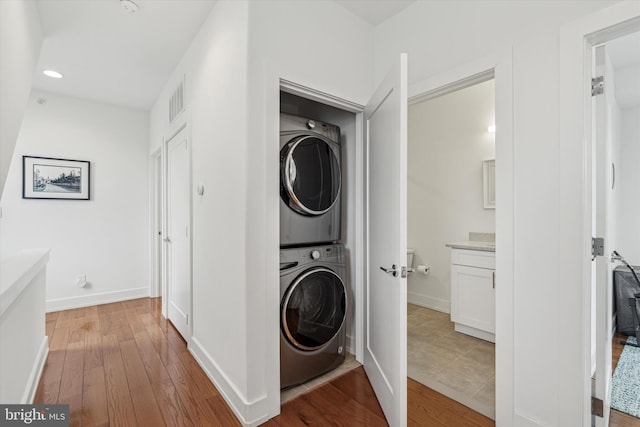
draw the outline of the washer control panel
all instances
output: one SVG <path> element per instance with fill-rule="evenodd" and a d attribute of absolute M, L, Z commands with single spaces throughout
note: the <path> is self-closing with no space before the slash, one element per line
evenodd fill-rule
<path fill-rule="evenodd" d="M 334 244 L 332 245 L 318 246 L 298 248 L 284 248 L 280 250 L 280 263 L 285 263 L 296 262 L 299 264 L 303 264 L 321 261 L 328 262 L 343 262 L 343 245 L 339 244 Z"/>

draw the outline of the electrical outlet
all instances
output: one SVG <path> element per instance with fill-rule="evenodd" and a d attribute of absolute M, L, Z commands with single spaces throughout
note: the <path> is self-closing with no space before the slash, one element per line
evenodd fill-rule
<path fill-rule="evenodd" d="M 86 274 L 81 274 L 76 277 L 76 285 L 81 288 L 83 288 L 85 287 L 87 283 L 86 278 Z"/>

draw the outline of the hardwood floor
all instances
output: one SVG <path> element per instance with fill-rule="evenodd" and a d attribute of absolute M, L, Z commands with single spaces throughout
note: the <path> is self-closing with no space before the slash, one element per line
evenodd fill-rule
<path fill-rule="evenodd" d="M 46 314 L 46 330 L 50 340 L 50 350 L 34 403 L 69 403 L 71 426 L 239 426 L 237 419 L 186 348 L 185 343 L 170 323 L 161 317 L 160 299 L 144 299 L 128 301 Z M 363 369 L 360 367 L 283 405 L 281 415 L 267 422 L 263 426 L 387 426 L 386 421 Z M 408 426 L 464 426 L 475 427 L 494 426 L 493 421 L 434 391 L 408 378 Z"/>
<path fill-rule="evenodd" d="M 640 419 L 619 411 L 612 409 L 611 411 L 609 427 L 640 427 Z M 620 340 L 626 340 L 628 337 L 616 332 L 612 345 L 612 366 L 614 371 L 625 345 L 620 344 Z"/>
<path fill-rule="evenodd" d="M 241 426 L 232 412 L 186 348 L 185 343 L 170 323 L 161 317 L 160 299 L 142 299 L 51 313 L 46 316 L 46 330 L 50 340 L 50 351 L 36 395 L 34 403 L 68 403 L 70 407 L 70 426 Z"/>

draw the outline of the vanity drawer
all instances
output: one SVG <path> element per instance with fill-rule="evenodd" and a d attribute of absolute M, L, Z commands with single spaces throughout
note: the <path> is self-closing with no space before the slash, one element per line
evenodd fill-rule
<path fill-rule="evenodd" d="M 473 250 L 459 249 L 452 249 L 451 254 L 451 264 L 458 265 L 490 269 L 495 269 L 495 252 Z"/>

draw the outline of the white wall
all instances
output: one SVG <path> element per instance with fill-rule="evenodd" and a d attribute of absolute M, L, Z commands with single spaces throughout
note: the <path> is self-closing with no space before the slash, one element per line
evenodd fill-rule
<path fill-rule="evenodd" d="M 495 136 L 487 131 L 488 126 L 494 124 L 495 96 L 494 80 L 489 81 L 416 104 L 410 105 L 408 127 L 408 247 L 414 249 L 414 268 L 421 264 L 431 267 L 429 275 L 415 273 L 408 277 L 408 298 L 409 302 L 450 313 L 450 250 L 445 243 L 468 240 L 469 232 L 495 233 L 495 210 L 483 208 L 483 184 L 482 161 L 495 158 Z"/>
<path fill-rule="evenodd" d="M 561 206 L 566 195 L 560 191 L 562 168 L 559 160 L 560 134 L 559 117 L 559 32 L 561 24 L 613 4 L 607 1 L 505 2 L 417 2 L 376 29 L 376 81 L 383 77 L 388 60 L 399 51 L 408 51 L 410 59 L 410 81 L 414 83 L 487 55 L 501 54 L 505 49 L 513 54 L 513 159 L 514 210 L 513 227 L 514 243 L 513 284 L 500 277 L 497 286 L 507 287 L 515 298 L 496 310 L 513 311 L 514 335 L 505 338 L 506 348 L 497 343 L 497 359 L 502 360 L 497 369 L 497 421 L 499 425 L 527 426 L 544 425 L 578 425 L 582 424 L 584 373 L 578 361 L 582 356 L 582 336 L 578 331 L 574 339 L 564 339 L 567 330 L 581 331 L 582 317 L 567 310 L 567 300 L 558 298 L 565 284 L 561 282 L 566 254 L 561 253 Z M 500 240 L 501 224 L 498 218 L 496 229 L 498 239 L 497 262 L 500 266 Z M 570 215 L 580 218 L 580 211 Z M 569 190 L 579 193 L 580 188 Z"/>
<path fill-rule="evenodd" d="M 0 65 L 0 124 L 0 195 L 2 195 L 10 164 L 30 92 L 33 73 L 38 60 L 43 39 L 39 15 L 35 2 L 20 0 L 5 0 L 0 2 L 0 50 L 2 54 Z"/>
<path fill-rule="evenodd" d="M 279 300 L 278 246 L 279 190 L 279 77 L 352 102 L 364 104 L 372 94 L 373 38 L 373 27 L 333 2 L 317 1 L 298 2 L 275 0 L 250 2 L 250 117 L 247 171 L 247 208 L 250 214 L 247 218 L 247 247 L 246 258 L 251 264 L 247 278 L 247 302 L 248 324 L 253 326 L 249 331 L 249 376 L 252 380 L 250 398 L 267 394 L 269 417 L 279 412 L 279 369 L 272 368 L 279 365 Z M 356 183 L 347 178 L 346 187 L 354 189 Z M 357 254 L 351 254 L 352 263 Z"/>
<path fill-rule="evenodd" d="M 29 248 L 44 247 L 52 249 L 47 274 L 47 310 L 60 309 L 148 295 L 148 187 L 147 182 L 148 112 L 96 103 L 48 93 L 34 91 L 29 101 L 2 199 L 3 209 L 3 230 L 1 249 L 2 253 L 12 253 Z M 22 155 L 87 160 L 91 162 L 91 201 L 84 201 L 22 199 Z M 85 288 L 78 288 L 75 283 L 78 274 L 86 274 L 89 285 Z M 48 102 L 42 105 L 37 102 L 37 98 L 45 98 Z"/>
<path fill-rule="evenodd" d="M 222 1 L 216 3 L 151 110 L 150 134 L 151 138 L 150 152 L 156 151 L 176 127 L 168 124 L 168 99 L 180 79 L 185 78 L 185 93 L 186 110 L 183 117 L 177 120 L 178 125 L 187 121 L 187 130 L 191 141 L 192 173 L 193 184 L 205 186 L 204 196 L 198 196 L 192 191 L 192 297 L 193 333 L 189 347 L 240 418 L 247 419 L 246 408 L 251 406 L 247 394 L 247 334 L 245 234 L 247 209 L 246 205 L 247 114 L 247 87 L 248 1 Z"/>
<path fill-rule="evenodd" d="M 234 1 L 217 3 L 152 109 L 149 152 L 155 152 L 172 129 L 167 123 L 167 100 L 177 81 L 186 74 L 186 114 L 192 143 L 193 185 L 205 185 L 205 196 L 193 196 L 193 334 L 190 347 L 239 417 L 249 424 L 279 413 L 279 347 L 278 202 L 279 198 L 278 157 L 279 84 L 276 75 L 350 100 L 365 101 L 371 89 L 373 56 L 373 28 L 332 2 Z"/>
<path fill-rule="evenodd" d="M 616 185 L 620 195 L 616 209 L 616 214 L 615 218 L 617 235 L 617 249 L 627 260 L 632 265 L 640 265 L 640 214 L 640 196 L 640 142 L 640 106 L 623 110 L 621 116 L 620 150 L 621 154 L 620 159 L 616 164 Z"/>

